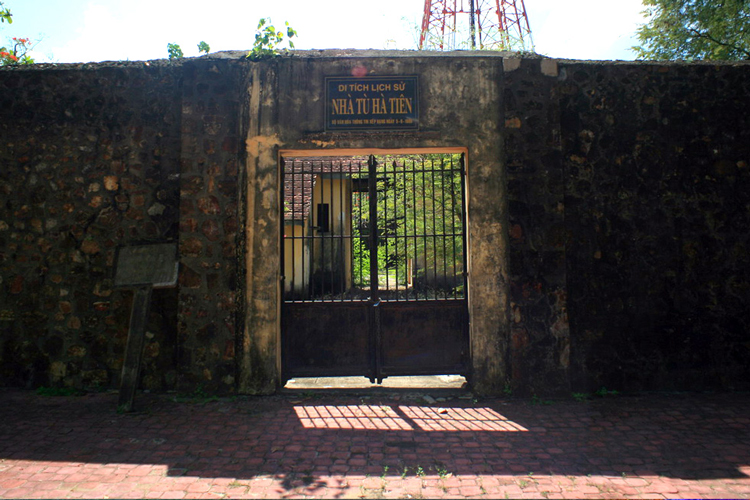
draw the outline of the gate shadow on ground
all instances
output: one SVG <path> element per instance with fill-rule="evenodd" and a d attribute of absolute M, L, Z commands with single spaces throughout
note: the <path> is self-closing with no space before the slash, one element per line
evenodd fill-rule
<path fill-rule="evenodd" d="M 750 463 L 750 395 L 690 395 L 623 397 L 607 400 L 532 405 L 527 401 L 482 400 L 453 400 L 427 405 L 419 395 L 378 395 L 370 397 L 332 396 L 301 397 L 284 395 L 211 401 L 180 402 L 166 396 L 140 395 L 137 400 L 139 413 L 116 414 L 117 394 L 98 394 L 65 398 L 43 397 L 27 391 L 0 390 L 0 459 L 13 460 L 115 464 L 162 464 L 170 475 L 247 479 L 272 476 L 288 489 L 321 485 L 333 476 L 402 477 L 424 475 L 553 475 L 576 476 L 599 475 L 652 475 L 688 479 L 713 479 L 746 477 L 739 469 Z"/>

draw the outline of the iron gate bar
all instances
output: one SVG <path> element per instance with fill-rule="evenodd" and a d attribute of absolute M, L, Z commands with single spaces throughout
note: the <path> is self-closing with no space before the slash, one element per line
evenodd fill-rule
<path fill-rule="evenodd" d="M 282 320 L 282 359 L 284 376 L 364 375 L 374 381 L 396 374 L 466 373 L 468 351 L 468 314 L 466 296 L 465 177 L 463 155 L 376 157 L 372 155 L 366 158 L 290 158 L 281 160 L 284 191 L 283 209 L 285 225 L 282 248 L 284 290 Z M 366 349 L 365 357 L 358 356 L 352 349 Z"/>
<path fill-rule="evenodd" d="M 442 233 L 446 234 L 445 207 L 445 173 L 444 171 L 445 163 L 443 158 L 441 158 L 441 168 L 443 171 L 441 174 L 441 191 L 442 229 Z M 447 255 L 446 246 L 446 239 L 442 237 L 442 248 L 444 257 Z M 446 276 L 447 274 L 447 264 L 446 260 L 447 259 L 443 258 L 443 275 Z M 446 289 L 444 296 L 446 300 L 448 297 L 448 293 Z M 456 240 L 453 240 L 454 245 Z"/>
<path fill-rule="evenodd" d="M 456 197 L 455 184 L 453 181 L 453 161 L 451 161 L 451 210 L 455 210 L 456 202 Z M 453 275 L 456 276 L 456 239 L 454 237 L 451 243 L 451 250 L 453 253 Z M 463 164 L 464 162 L 464 157 L 462 154 L 459 164 L 460 170 L 459 174 L 462 178 L 464 174 Z M 455 234 L 456 230 L 456 218 L 451 216 L 451 232 Z M 466 220 L 462 214 L 461 219 L 463 222 L 461 226 L 462 230 L 461 239 L 466 240 L 466 238 L 463 233 L 463 229 Z M 456 298 L 457 294 L 457 290 L 453 289 L 453 297 Z M 464 271 L 466 268 L 466 262 L 464 259 Z M 463 187 L 461 191 L 463 194 Z"/>
<path fill-rule="evenodd" d="M 395 292 L 387 296 L 380 296 L 379 300 L 427 300 L 436 297 L 427 290 L 410 294 L 399 293 L 399 283 L 405 280 L 409 241 L 421 251 L 423 260 L 432 265 L 431 274 L 442 277 L 459 275 L 459 262 L 465 270 L 464 262 L 465 252 L 455 242 L 466 239 L 464 231 L 456 227 L 459 220 L 455 199 L 456 184 L 450 177 L 462 171 L 453 165 L 446 166 L 443 159 L 440 168 L 417 168 L 415 162 L 411 160 L 411 168 L 398 169 L 398 162 L 393 162 L 384 171 L 392 180 L 386 178 L 385 183 L 398 189 L 399 178 L 403 184 L 403 217 L 398 214 L 398 194 L 383 201 L 385 220 L 393 213 L 398 223 L 394 229 L 385 228 L 381 236 L 376 208 L 375 221 L 368 221 L 368 246 L 375 249 L 382 244 L 395 263 L 394 273 L 384 273 L 385 291 Z M 335 249 L 341 254 L 349 253 L 352 263 L 359 255 L 348 250 L 347 242 L 363 238 L 364 218 L 356 218 L 357 225 L 353 227 L 343 218 L 341 207 L 347 208 L 351 202 L 345 200 L 347 174 L 356 174 L 362 167 L 344 163 L 335 167 L 304 169 L 297 164 L 290 172 L 293 185 L 308 184 L 311 188 L 301 189 L 299 202 L 291 204 L 292 220 L 301 218 L 314 202 L 310 198 L 316 181 L 304 178 L 322 173 L 323 183 L 328 180 L 327 196 L 337 210 L 329 211 L 329 218 L 338 216 L 337 220 L 329 221 L 332 230 L 316 235 L 317 226 L 308 217 L 308 234 L 297 235 L 289 234 L 284 238 L 292 242 L 292 253 L 299 252 L 298 245 L 309 247 L 310 261 L 315 262 L 319 253 L 329 278 L 311 279 L 311 299 L 341 301 L 356 299 L 349 294 L 331 293 L 336 288 L 348 288 L 349 281 L 344 273 L 336 273 Z M 307 283 L 307 274 L 313 272 L 314 266 L 304 265 L 297 259 L 289 259 L 292 275 Z M 460 287 L 442 287 L 437 294 L 444 298 L 461 296 Z M 370 279 L 376 284 L 375 274 L 384 271 L 370 251 L 371 268 Z M 412 211 L 408 206 L 409 179 L 412 183 Z M 368 197 L 368 202 L 377 207 L 377 187 L 376 196 Z M 420 229 L 416 212 L 421 204 L 422 209 Z M 291 300 L 308 300 L 299 296 L 295 289 Z M 372 225 L 376 237 L 374 243 L 369 240 Z M 465 208 L 461 198 L 460 218 L 464 218 Z M 342 188 L 337 190 L 331 180 L 338 181 Z M 421 184 L 424 189 L 420 192 L 414 185 Z M 451 180 L 448 190 L 450 197 L 446 196 L 446 185 Z M 318 297 L 318 291 L 322 295 L 330 293 L 329 297 Z M 379 180 L 377 176 L 371 182 L 376 185 Z M 318 221 L 318 225 L 326 225 L 324 221 Z M 403 252 L 399 240 L 404 242 Z M 450 225 L 446 219 L 448 215 L 451 219 Z M 428 211 L 433 215 L 428 220 Z M 362 201 L 360 192 L 358 204 Z M 450 252 L 446 251 L 450 242 Z M 316 244 L 319 240 L 321 249 Z M 335 206 L 336 198 L 339 206 Z"/>
<path fill-rule="evenodd" d="M 368 176 L 369 226 L 370 256 L 370 321 L 370 338 L 373 345 L 371 352 L 373 359 L 373 369 L 369 376 L 370 382 L 382 383 L 381 369 L 382 365 L 382 341 L 380 323 L 379 276 L 378 267 L 378 254 L 377 249 L 378 243 L 377 204 L 378 200 L 377 191 L 377 163 L 373 155 L 368 158 Z"/>
<path fill-rule="evenodd" d="M 438 237 L 437 233 L 439 232 L 437 217 L 437 209 L 436 205 L 437 201 L 437 197 L 435 181 L 435 169 L 430 174 L 431 189 L 432 193 L 431 201 L 432 211 L 431 209 L 433 233 L 432 241 L 433 255 L 433 272 L 436 276 L 438 273 L 438 260 L 437 256 L 438 252 Z M 439 289 L 436 293 L 436 299 L 440 294 Z M 440 239 L 444 241 L 444 237 Z M 443 276 L 445 279 L 445 275 L 443 272 Z"/>

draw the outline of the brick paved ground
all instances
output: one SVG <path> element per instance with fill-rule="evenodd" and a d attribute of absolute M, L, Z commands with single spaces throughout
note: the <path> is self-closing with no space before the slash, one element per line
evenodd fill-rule
<path fill-rule="evenodd" d="M 570 401 L 539 404 L 523 401 L 453 399 L 429 404 L 418 395 L 344 396 L 243 398 L 199 403 L 176 402 L 169 396 L 138 395 L 139 413 L 125 415 L 115 413 L 117 394 L 95 394 L 78 397 L 44 397 L 28 391 L 0 390 L 0 497 L 71 498 L 262 498 L 266 497 L 381 498 L 597 498 L 750 497 L 750 394 L 621 396 L 583 402 Z"/>

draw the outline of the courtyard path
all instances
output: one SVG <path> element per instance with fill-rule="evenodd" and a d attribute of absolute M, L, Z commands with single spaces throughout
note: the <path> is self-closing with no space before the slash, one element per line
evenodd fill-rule
<path fill-rule="evenodd" d="M 416 392 L 354 396 L 308 393 L 257 398 L 243 397 L 216 400 L 181 398 L 170 395 L 138 394 L 135 414 L 116 414 L 117 394 L 103 393 L 63 397 L 40 396 L 30 391 L 0 389 L 0 498 L 570 498 L 750 498 L 750 394 L 660 394 L 608 397 L 583 401 L 556 401 L 455 398 L 437 400 Z"/>

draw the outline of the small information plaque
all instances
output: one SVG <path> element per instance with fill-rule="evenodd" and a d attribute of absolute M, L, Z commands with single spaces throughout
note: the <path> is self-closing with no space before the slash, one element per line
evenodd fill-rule
<path fill-rule="evenodd" d="M 130 287 L 135 289 L 127 339 L 123 362 L 118 407 L 118 411 L 129 412 L 133 410 L 134 399 L 139 380 L 140 369 L 145 339 L 145 335 L 153 287 L 171 287 L 176 285 L 178 276 L 177 244 L 172 243 L 123 247 L 119 249 L 114 284 L 119 287 Z"/>
<path fill-rule="evenodd" d="M 380 131 L 419 130 L 419 88 L 417 76 L 375 76 L 371 77 L 326 77 L 326 131 L 361 131 L 365 130 Z"/>
<path fill-rule="evenodd" d="M 177 246 L 171 242 L 166 244 L 156 244 L 125 247 L 119 249 L 115 279 L 114 285 L 120 287 L 132 287 L 149 285 L 155 288 L 175 286 L 177 279 L 178 270 L 177 251 Z"/>

